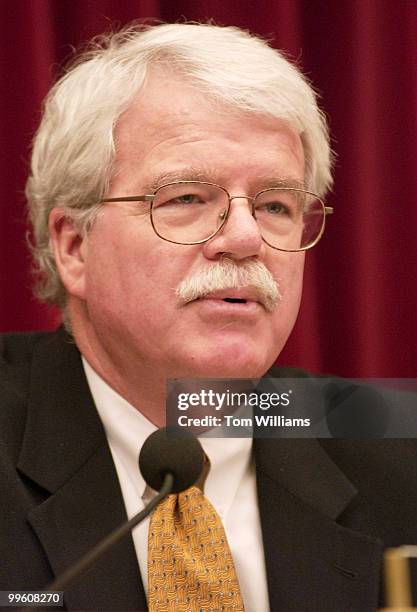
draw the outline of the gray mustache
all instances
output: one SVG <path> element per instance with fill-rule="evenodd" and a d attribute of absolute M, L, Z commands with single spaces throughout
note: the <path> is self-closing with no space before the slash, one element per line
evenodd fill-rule
<path fill-rule="evenodd" d="M 269 312 L 275 308 L 282 297 L 279 288 L 278 284 L 264 264 L 255 260 L 249 260 L 239 264 L 231 260 L 223 259 L 207 267 L 203 268 L 181 282 L 176 289 L 176 294 L 183 303 L 187 303 L 214 292 L 226 289 L 235 289 L 245 287 L 249 287 L 256 292 L 257 298 Z"/>

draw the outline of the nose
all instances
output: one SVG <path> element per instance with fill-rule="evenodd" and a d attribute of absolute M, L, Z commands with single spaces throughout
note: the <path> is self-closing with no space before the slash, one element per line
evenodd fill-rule
<path fill-rule="evenodd" d="M 216 259 L 220 256 L 226 254 L 233 259 L 240 260 L 249 257 L 261 256 L 265 249 L 265 244 L 262 239 L 258 225 L 252 213 L 252 199 L 246 196 L 233 196 L 227 220 L 220 231 L 214 237 L 204 244 L 204 254 L 209 259 Z"/>

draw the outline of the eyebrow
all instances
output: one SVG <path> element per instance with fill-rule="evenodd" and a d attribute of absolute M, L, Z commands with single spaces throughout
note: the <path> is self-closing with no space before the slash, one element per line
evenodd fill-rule
<path fill-rule="evenodd" d="M 185 168 L 183 169 L 163 172 L 152 177 L 145 185 L 152 191 L 154 191 L 163 185 L 174 182 L 181 181 L 191 181 L 214 182 L 213 179 L 214 173 L 194 168 Z"/>
<path fill-rule="evenodd" d="M 166 184 L 179 181 L 198 181 L 216 184 L 221 186 L 225 179 L 215 171 L 205 170 L 189 167 L 182 169 L 163 172 L 150 178 L 146 183 L 147 194 L 153 192 L 160 187 Z M 307 189 L 304 181 L 296 178 L 284 177 L 273 177 L 269 176 L 260 176 L 256 177 L 256 182 L 259 187 L 256 191 L 273 188 L 282 188 Z"/>
<path fill-rule="evenodd" d="M 306 185 L 304 181 L 299 179 L 287 177 L 282 177 L 278 178 L 267 178 L 259 182 L 263 185 L 262 189 L 277 188 L 299 189 L 306 190 Z"/>

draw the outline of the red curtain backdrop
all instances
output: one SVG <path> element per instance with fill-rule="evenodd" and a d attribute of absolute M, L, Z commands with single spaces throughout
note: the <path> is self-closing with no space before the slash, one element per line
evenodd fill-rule
<path fill-rule="evenodd" d="M 337 159 L 335 187 L 327 202 L 337 210 L 320 245 L 308 254 L 304 295 L 298 323 L 279 362 L 304 367 L 314 372 L 333 373 L 348 376 L 413 377 L 417 375 L 417 212 L 416 200 L 417 86 L 417 2 L 413 0 L 262 0 L 202 0 L 42 0 L 3 0 L 0 4 L 3 85 L 0 110 L 2 117 L 0 228 L 0 331 L 50 329 L 57 325 L 58 314 L 37 303 L 30 295 L 30 260 L 25 245 L 25 210 L 24 189 L 30 141 L 39 119 L 42 99 L 74 46 L 118 23 L 123 24 L 137 18 L 153 18 L 165 21 L 213 19 L 218 24 L 241 26 L 273 40 L 274 46 L 286 50 L 311 77 L 322 96 L 324 109 L 329 117 Z"/>

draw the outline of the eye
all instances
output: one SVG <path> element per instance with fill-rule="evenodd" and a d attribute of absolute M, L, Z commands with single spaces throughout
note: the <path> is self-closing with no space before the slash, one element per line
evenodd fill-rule
<path fill-rule="evenodd" d="M 165 193 L 161 194 L 156 203 L 155 202 L 156 206 L 181 206 L 185 207 L 196 206 L 204 204 L 208 201 L 202 194 L 194 193 L 189 193 Z"/>
<path fill-rule="evenodd" d="M 188 193 L 183 195 L 179 195 L 171 200 L 170 203 L 190 204 L 201 203 L 203 202 L 202 198 L 199 195 L 191 193 Z"/>
<path fill-rule="evenodd" d="M 222 189 L 214 185 L 195 182 L 185 183 L 180 182 L 176 183 L 168 184 L 159 188 L 156 192 L 153 204 L 153 209 L 163 206 L 166 208 L 182 209 L 191 208 L 195 209 L 204 208 L 204 205 L 214 205 L 220 200 L 224 200 L 224 193 Z"/>
<path fill-rule="evenodd" d="M 263 206 L 264 209 L 269 213 L 274 215 L 287 214 L 288 214 L 288 206 L 287 208 L 284 204 L 277 202 L 273 202 Z"/>
<path fill-rule="evenodd" d="M 301 210 L 299 200 L 297 196 L 297 192 L 283 189 L 271 189 L 260 193 L 256 198 L 256 202 L 255 204 L 257 217 L 258 216 L 271 219 L 279 217 L 280 221 L 287 220 L 294 220 L 299 214 Z"/>
<path fill-rule="evenodd" d="M 266 214 L 274 216 L 280 216 L 292 214 L 290 208 L 285 204 L 281 202 L 277 201 L 272 201 L 270 202 L 264 202 L 260 203 L 256 208 L 256 213 Z"/>

